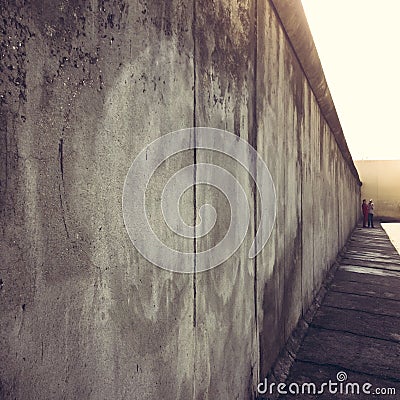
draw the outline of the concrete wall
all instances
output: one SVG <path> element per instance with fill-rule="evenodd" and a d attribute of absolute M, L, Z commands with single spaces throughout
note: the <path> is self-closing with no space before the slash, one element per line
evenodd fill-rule
<path fill-rule="evenodd" d="M 322 81 L 317 85 L 312 78 L 323 76 L 319 61 L 307 67 L 307 51 L 294 44 L 297 32 L 307 33 L 302 42 L 315 52 L 299 1 L 288 2 L 290 9 L 276 9 L 273 3 L 253 0 L 181 1 L 34 1 L 27 2 L 11 1 L 1 4 L 1 121 L 1 233 L 0 270 L 1 332 L 0 397 L 6 399 L 211 399 L 252 398 L 257 383 L 266 374 L 302 313 L 307 309 L 324 276 L 354 226 L 359 214 L 359 182 L 339 127 L 333 121 L 337 117 L 331 101 L 320 94 L 329 92 Z M 252 261 L 247 258 L 254 225 L 239 250 L 223 265 L 198 275 L 180 275 L 153 266 L 133 248 L 123 224 L 121 201 L 123 183 L 130 164 L 143 147 L 164 133 L 190 126 L 209 126 L 230 130 L 255 146 L 269 167 L 276 186 L 278 202 L 277 220 L 272 236 L 261 254 Z M 202 188 L 182 199 L 189 219 L 193 216 L 192 205 L 211 199 L 218 210 L 222 225 L 196 246 L 200 248 L 218 240 L 228 218 L 223 198 Z M 210 152 L 196 154 L 196 161 L 216 162 L 236 174 L 249 198 L 255 224 L 260 211 L 252 180 L 232 161 Z M 158 193 L 165 176 L 193 162 L 195 154 L 188 152 L 168 163 L 153 187 L 151 211 L 159 212 Z M 181 241 L 160 227 L 160 236 L 191 252 L 194 241 Z"/>
<path fill-rule="evenodd" d="M 398 183 L 400 180 L 400 160 L 361 160 L 359 161 L 354 161 L 359 172 L 361 180 L 363 184 L 361 188 L 361 196 L 369 201 L 372 198 L 374 202 L 376 215 L 385 219 L 393 219 L 400 220 L 400 188 Z"/>

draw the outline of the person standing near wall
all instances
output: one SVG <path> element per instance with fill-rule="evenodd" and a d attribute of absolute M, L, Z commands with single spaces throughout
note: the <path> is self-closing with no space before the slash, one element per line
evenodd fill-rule
<path fill-rule="evenodd" d="M 373 222 L 374 210 L 374 204 L 372 200 L 371 198 L 368 204 L 368 227 L 370 227 L 374 228 Z"/>
<path fill-rule="evenodd" d="M 363 222 L 363 226 L 364 228 L 367 227 L 368 215 L 369 214 L 368 207 L 367 202 L 366 204 L 366 199 L 363 199 L 362 204 Z"/>

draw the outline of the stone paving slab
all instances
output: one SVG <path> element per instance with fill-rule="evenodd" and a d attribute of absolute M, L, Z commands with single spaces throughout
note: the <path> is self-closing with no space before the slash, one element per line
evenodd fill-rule
<path fill-rule="evenodd" d="M 312 326 L 320 328 L 335 330 L 339 330 L 364 336 L 373 337 L 400 343 L 400 318 L 391 316 L 373 315 L 369 313 L 365 313 L 358 311 L 338 309 L 322 306 L 317 312 L 312 322 Z"/>
<path fill-rule="evenodd" d="M 400 265 L 396 265 L 392 263 L 384 263 L 376 261 L 375 262 L 365 261 L 359 259 L 351 258 L 344 258 L 342 261 L 342 265 L 349 265 L 358 266 L 366 268 L 370 268 L 381 269 L 398 272 L 400 272 Z"/>
<path fill-rule="evenodd" d="M 278 399 L 358 399 L 362 400 L 373 399 L 381 399 L 400 400 L 400 256 L 384 231 L 379 224 L 373 229 L 357 228 L 348 242 L 346 251 L 324 298 L 321 306 L 317 311 L 312 320 L 301 345 L 295 356 L 295 360 L 285 384 L 311 382 L 316 384 L 331 381 L 338 383 L 336 374 L 341 371 L 347 372 L 347 379 L 343 382 L 360 383 L 372 383 L 372 393 L 379 388 L 392 388 L 396 390 L 396 394 L 353 394 L 325 392 L 321 394 L 280 395 Z M 265 396 L 259 399 L 277 398 Z"/>
<path fill-rule="evenodd" d="M 400 288 L 400 273 L 388 274 L 382 274 L 379 269 L 375 274 L 375 270 L 371 273 L 371 269 L 363 269 L 359 267 L 355 267 L 353 271 L 351 268 L 343 268 L 343 266 L 338 269 L 335 275 L 335 281 L 337 282 L 344 281 L 366 283 L 370 283 L 375 285 L 384 286 L 389 288 L 393 288 L 394 280 L 393 278 L 398 278 L 398 284 Z"/>
<path fill-rule="evenodd" d="M 331 290 L 326 296 L 323 304 L 329 306 L 344 309 L 356 310 L 378 314 L 400 317 L 400 302 L 394 300 L 390 300 L 353 294 L 335 292 Z"/>
<path fill-rule="evenodd" d="M 400 301 L 400 291 L 396 288 L 385 286 L 378 285 L 373 282 L 363 282 L 345 281 L 335 280 L 331 286 L 331 290 L 338 292 L 353 294 L 365 295 L 379 298 L 390 299 Z"/>
<path fill-rule="evenodd" d="M 321 329 L 310 327 L 306 337 L 300 349 L 296 359 L 301 361 L 322 364 L 336 365 L 341 368 L 347 368 L 359 373 L 372 374 L 383 379 L 395 380 L 400 382 L 400 344 L 389 341 L 353 334 L 336 330 Z"/>

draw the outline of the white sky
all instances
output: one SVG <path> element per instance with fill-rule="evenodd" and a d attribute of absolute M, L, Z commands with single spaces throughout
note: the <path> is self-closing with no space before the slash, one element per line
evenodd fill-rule
<path fill-rule="evenodd" d="M 302 0 L 303 5 L 333 99 L 348 145 L 354 160 L 365 159 L 400 159 L 400 20 L 400 0 Z"/>

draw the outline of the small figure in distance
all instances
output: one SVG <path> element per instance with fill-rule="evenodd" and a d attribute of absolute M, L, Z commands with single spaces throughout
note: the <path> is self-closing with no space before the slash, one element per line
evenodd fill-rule
<path fill-rule="evenodd" d="M 367 227 L 368 217 L 368 206 L 366 202 L 366 199 L 363 199 L 362 204 L 363 222 L 363 227 L 365 228 Z"/>
<path fill-rule="evenodd" d="M 372 200 L 371 198 L 368 204 L 368 227 L 370 227 L 374 228 L 373 220 L 374 214 L 374 204 Z"/>

